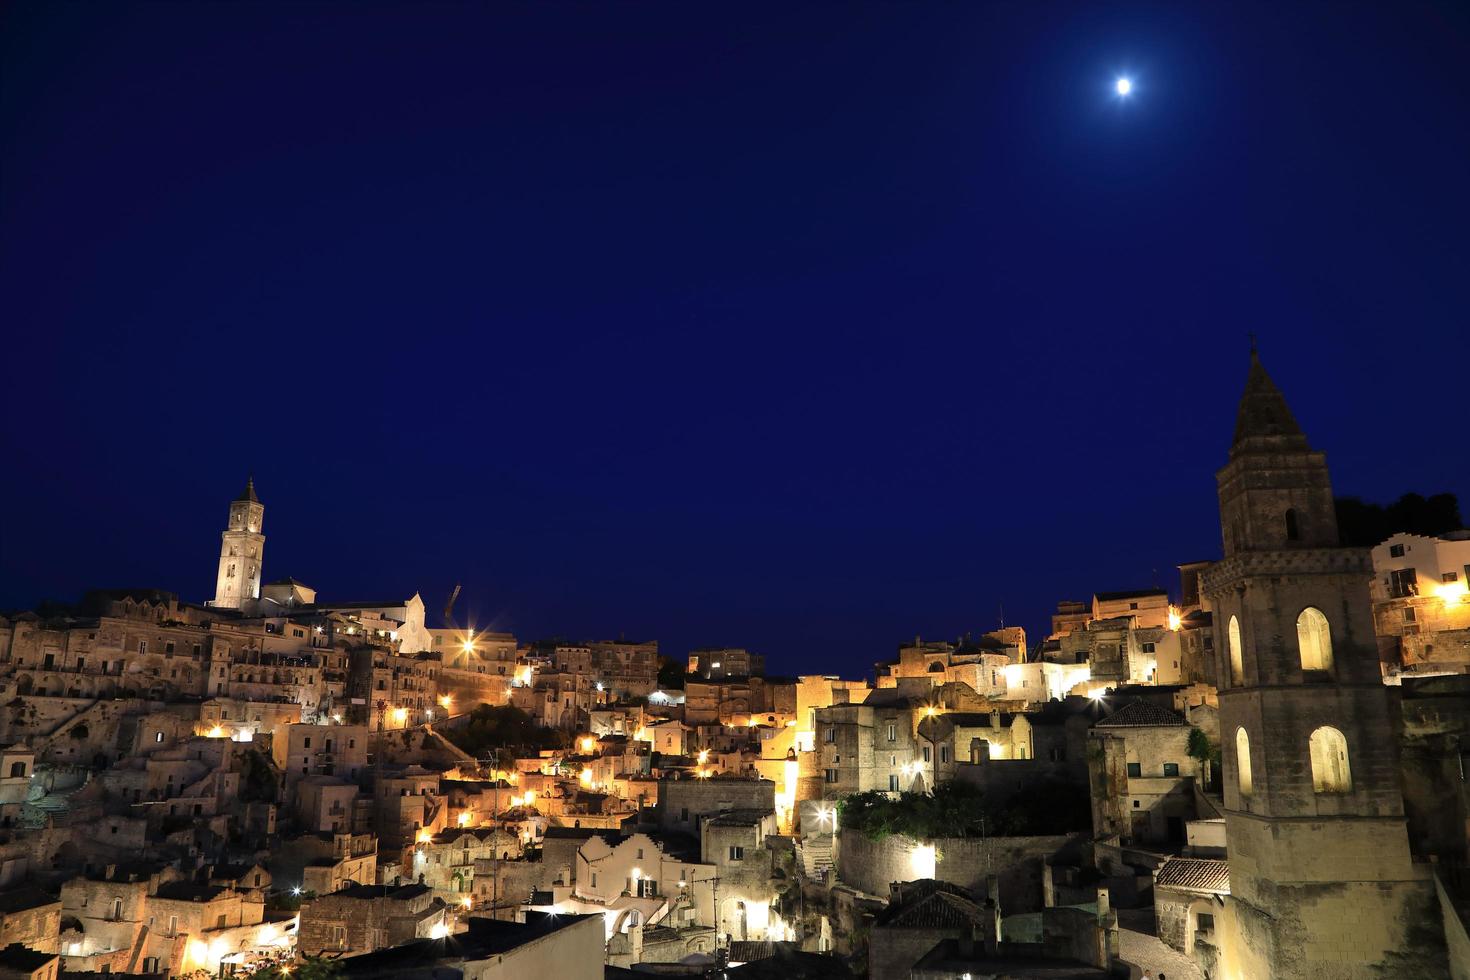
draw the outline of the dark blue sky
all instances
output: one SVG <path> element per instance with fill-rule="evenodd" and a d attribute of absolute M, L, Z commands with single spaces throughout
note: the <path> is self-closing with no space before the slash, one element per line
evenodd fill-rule
<path fill-rule="evenodd" d="M 1219 553 L 1213 474 L 1225 457 L 1251 332 L 1309 434 L 1329 455 L 1338 492 L 1387 501 L 1408 490 L 1470 492 L 1466 329 L 1470 295 L 1470 6 L 1451 4 L 606 4 L 7 4 L 0 56 L 0 300 L 4 323 L 1 607 L 76 596 L 89 586 L 151 584 L 207 598 L 227 503 L 253 471 L 266 509 L 266 577 L 295 575 L 333 600 L 424 593 L 433 609 L 463 580 L 462 612 L 522 635 L 657 637 L 675 655 L 702 644 L 743 644 L 770 654 L 773 669 L 861 672 L 904 637 L 992 629 L 1000 612 L 1039 634 L 1056 599 L 1175 580 L 1173 564 Z M 1137 88 L 1125 105 L 1111 91 L 1125 71 Z"/>

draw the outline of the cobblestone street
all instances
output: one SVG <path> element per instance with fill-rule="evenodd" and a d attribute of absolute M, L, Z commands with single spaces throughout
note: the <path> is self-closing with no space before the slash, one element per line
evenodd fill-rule
<path fill-rule="evenodd" d="M 1146 969 L 1152 980 L 1159 980 L 1161 974 L 1168 980 L 1202 980 L 1202 974 L 1191 960 L 1167 946 L 1154 935 L 1154 920 L 1153 909 L 1118 910 L 1119 926 L 1119 958 L 1130 966 L 1130 980 L 1141 977 Z"/>

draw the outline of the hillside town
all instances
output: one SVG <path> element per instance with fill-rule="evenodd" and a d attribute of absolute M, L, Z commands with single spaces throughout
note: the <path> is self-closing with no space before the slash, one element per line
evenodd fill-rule
<path fill-rule="evenodd" d="M 1470 798 L 1464 769 L 1470 732 L 1470 530 L 1396 527 L 1370 548 L 1342 545 L 1328 469 L 1253 350 L 1233 436 L 1219 451 L 1220 556 L 1179 555 L 1178 577 L 1163 587 L 1100 581 L 1090 596 L 1059 596 L 1047 636 L 1014 626 L 953 638 L 914 636 L 847 676 L 786 676 L 757 649 L 667 650 L 653 638 L 538 639 L 479 629 L 385 575 L 387 597 L 353 598 L 267 570 L 267 487 L 250 480 L 225 509 L 213 596 L 199 602 L 162 589 L 96 589 L 70 605 L 4 612 L 0 626 L 0 978 L 302 976 L 581 980 L 636 977 L 956 979 L 1470 977 Z"/>

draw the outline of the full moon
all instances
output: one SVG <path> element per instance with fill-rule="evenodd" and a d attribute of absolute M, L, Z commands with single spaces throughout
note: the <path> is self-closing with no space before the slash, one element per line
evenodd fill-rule
<path fill-rule="evenodd" d="M 1126 96 L 1130 94 L 1132 87 L 1132 83 L 1130 79 L 1124 77 L 1117 79 L 1115 86 L 1117 93 L 1121 96 Z"/>

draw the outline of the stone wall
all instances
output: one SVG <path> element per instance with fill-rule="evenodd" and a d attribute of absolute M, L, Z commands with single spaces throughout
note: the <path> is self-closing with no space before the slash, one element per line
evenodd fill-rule
<path fill-rule="evenodd" d="M 907 980 L 914 964 L 944 939 L 957 937 L 957 929 L 894 929 L 875 927 L 869 936 L 869 980 Z"/>
<path fill-rule="evenodd" d="M 890 883 L 931 877 L 983 893 L 986 876 L 996 874 L 999 879 L 1002 910 L 1007 914 L 1036 911 L 1043 907 L 1043 863 L 1050 859 L 1072 860 L 1079 855 L 1086 835 L 1061 835 L 977 838 L 941 838 L 928 842 L 936 849 L 932 875 L 925 861 L 915 861 L 916 840 L 896 834 L 876 843 L 857 831 L 845 829 L 838 834 L 837 869 L 839 880 L 869 895 L 887 896 Z"/>
<path fill-rule="evenodd" d="M 732 809 L 775 810 L 775 784 L 767 780 L 713 778 L 708 779 L 665 779 L 660 781 L 655 816 L 659 829 L 666 831 L 678 831 L 698 835 L 700 815 L 711 815 Z"/>

